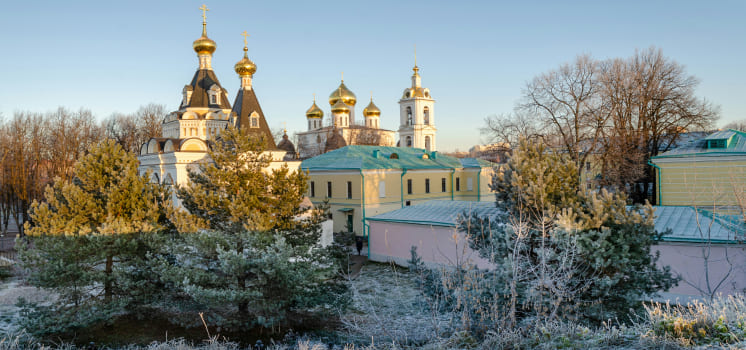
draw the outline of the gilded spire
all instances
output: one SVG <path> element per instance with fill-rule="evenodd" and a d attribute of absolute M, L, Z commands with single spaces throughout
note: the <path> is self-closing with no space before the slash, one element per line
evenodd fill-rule
<path fill-rule="evenodd" d="M 216 43 L 212 40 L 207 37 L 206 28 L 206 13 L 209 9 L 204 4 L 198 9 L 202 10 L 202 16 L 203 20 L 202 25 L 202 36 L 193 42 L 193 48 L 199 55 L 206 54 L 212 54 L 216 49 Z M 202 67 L 202 61 L 201 64 Z"/>
<path fill-rule="evenodd" d="M 243 77 L 248 76 L 252 76 L 256 71 L 256 65 L 249 59 L 247 54 L 248 48 L 247 49 L 248 41 L 247 39 L 250 35 L 245 31 L 241 34 L 244 38 L 244 49 L 243 47 L 244 54 L 243 58 L 238 62 L 234 65 L 234 69 L 239 76 Z M 243 85 L 243 79 L 242 81 L 242 87 Z"/>

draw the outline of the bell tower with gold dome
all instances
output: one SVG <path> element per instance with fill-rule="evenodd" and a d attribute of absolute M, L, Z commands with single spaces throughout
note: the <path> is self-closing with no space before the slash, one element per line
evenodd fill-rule
<path fill-rule="evenodd" d="M 434 121 L 434 102 L 428 88 L 421 87 L 421 79 L 416 61 L 416 52 L 415 54 L 415 64 L 413 68 L 412 83 L 411 87 L 405 89 L 399 102 L 400 108 L 399 147 L 405 147 L 422 148 L 428 151 L 436 151 L 436 134 L 437 130 Z"/>

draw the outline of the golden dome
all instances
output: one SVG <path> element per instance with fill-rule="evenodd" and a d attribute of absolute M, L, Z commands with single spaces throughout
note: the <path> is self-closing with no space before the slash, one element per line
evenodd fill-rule
<path fill-rule="evenodd" d="M 206 32 L 206 23 L 203 22 L 203 29 L 202 36 L 193 42 L 193 50 L 199 54 L 207 53 L 212 54 L 216 49 L 216 44 L 213 40 L 208 38 Z"/>
<path fill-rule="evenodd" d="M 234 65 L 234 69 L 239 76 L 243 76 L 252 75 L 255 73 L 257 68 L 255 64 L 248 58 L 247 53 L 248 50 L 247 47 L 244 47 L 244 57 Z"/>
<path fill-rule="evenodd" d="M 315 100 L 313 104 L 306 112 L 307 119 L 308 118 L 315 118 L 319 119 L 323 118 L 324 112 L 316 105 Z"/>
<path fill-rule="evenodd" d="M 331 93 L 329 97 L 329 103 L 332 107 L 340 100 L 346 104 L 350 106 L 355 106 L 356 102 L 356 97 L 354 93 L 347 88 L 342 80 L 340 86 Z"/>
<path fill-rule="evenodd" d="M 349 113 L 350 109 L 347 104 L 344 103 L 343 100 L 339 99 L 332 107 L 332 113 Z"/>
<path fill-rule="evenodd" d="M 381 112 L 379 108 L 373 103 L 372 98 L 369 104 L 363 111 L 363 115 L 366 117 L 376 117 L 380 116 Z"/>

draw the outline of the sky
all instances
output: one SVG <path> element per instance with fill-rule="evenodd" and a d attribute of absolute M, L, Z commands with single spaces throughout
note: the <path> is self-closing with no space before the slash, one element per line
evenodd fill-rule
<path fill-rule="evenodd" d="M 213 1 L 202 0 L 52 1 L 23 0 L 4 3 L 0 28 L 6 52 L 1 56 L 0 112 L 5 119 L 20 111 L 45 112 L 62 107 L 74 110 L 89 108 L 101 121 L 114 113 L 130 113 L 149 103 L 164 104 L 169 111 L 178 109 L 183 86 L 189 83 L 199 64 L 191 43 L 201 35 L 201 4 L 207 4 L 207 35 L 218 44 L 211 64 L 232 102 L 241 83 L 232 67 L 243 55 L 243 31 L 248 31 L 248 54 L 258 67 L 252 83 L 271 129 L 286 126 L 289 134 L 307 130 L 305 115 L 315 96 L 326 117 L 330 115 L 328 97 L 338 86 L 343 71 L 346 86 L 357 95 L 356 115 L 360 118 L 371 96 L 381 111 L 381 128 L 398 130 L 400 94 L 410 85 L 415 47 L 423 86 L 429 88 L 436 102 L 433 114 L 437 131 L 438 151 L 464 150 L 488 140 L 478 132 L 487 116 L 512 112 L 528 80 L 586 53 L 598 59 L 631 57 L 637 49 L 660 48 L 664 55 L 685 66 L 687 73 L 700 79 L 696 94 L 721 107 L 721 124 L 746 118 L 746 1 L 465 1 L 378 0 L 374 1 Z"/>

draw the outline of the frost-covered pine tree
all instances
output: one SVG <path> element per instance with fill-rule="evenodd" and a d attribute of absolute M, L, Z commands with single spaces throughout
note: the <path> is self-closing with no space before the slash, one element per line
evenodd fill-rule
<path fill-rule="evenodd" d="M 46 189 L 43 202 L 34 202 L 31 207 L 31 225 L 27 224 L 27 237 L 18 240 L 19 252 L 23 267 L 28 271 L 28 282 L 32 285 L 54 291 L 60 297 L 45 305 L 27 305 L 25 324 L 34 333 L 45 334 L 69 331 L 147 307 L 163 288 L 155 274 L 150 271 L 152 256 L 158 254 L 163 246 L 164 238 L 160 232 L 169 226 L 165 209 L 170 206 L 168 191 L 163 186 L 149 181 L 150 174 L 139 176 L 137 158 L 110 139 L 92 147 L 74 166 L 74 178 L 69 182 L 58 179 Z"/>
<path fill-rule="evenodd" d="M 485 275 L 492 280 L 490 294 L 499 296 L 505 306 L 501 309 L 514 326 L 526 317 L 547 321 L 558 319 L 581 319 L 594 323 L 617 317 L 624 319 L 630 309 L 639 308 L 641 299 L 662 290 L 666 290 L 676 283 L 668 268 L 656 267 L 657 256 L 651 255 L 650 248 L 660 236 L 654 229 L 652 206 L 629 209 L 623 194 L 612 194 L 604 191 L 587 195 L 579 191 L 576 165 L 561 154 L 548 150 L 542 145 L 522 140 L 504 169 L 496 174 L 491 185 L 496 194 L 496 205 L 504 210 L 504 216 L 490 219 L 475 217 L 466 217 L 459 228 L 468 234 L 471 247 L 479 251 L 481 256 L 495 264 L 497 268 Z"/>
<path fill-rule="evenodd" d="M 244 330 L 256 327 L 272 329 L 302 321 L 307 317 L 326 316 L 346 292 L 346 286 L 335 279 L 333 263 L 327 251 L 318 245 L 324 212 L 319 210 L 302 219 L 300 204 L 307 187 L 307 177 L 304 173 L 283 167 L 278 170 L 267 170 L 270 158 L 263 153 L 265 144 L 261 138 L 249 137 L 232 127 L 225 130 L 209 151 L 211 161 L 200 164 L 198 170 L 189 172 L 190 184 L 178 189 L 177 194 L 186 210 L 174 213 L 174 220 L 182 234 L 183 241 L 174 247 L 175 264 L 163 260 L 162 269 L 164 275 L 182 290 L 181 308 L 186 304 L 189 312 L 180 314 L 179 320 L 185 324 L 194 324 L 200 321 L 197 312 L 203 312 L 208 325 L 230 330 Z"/>

